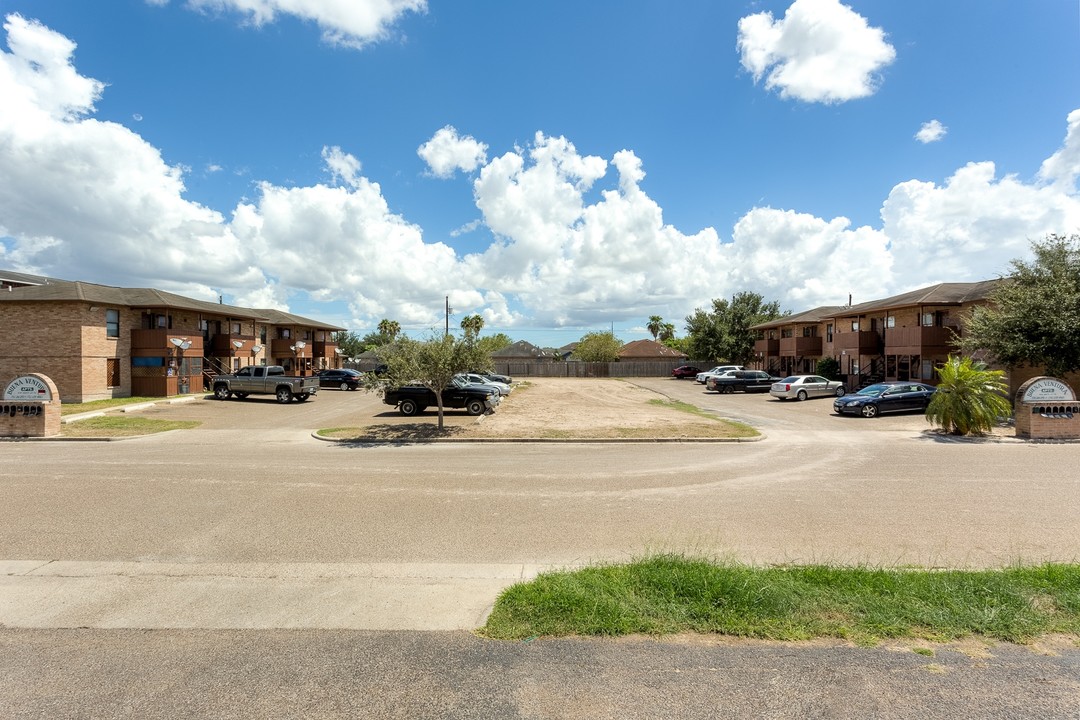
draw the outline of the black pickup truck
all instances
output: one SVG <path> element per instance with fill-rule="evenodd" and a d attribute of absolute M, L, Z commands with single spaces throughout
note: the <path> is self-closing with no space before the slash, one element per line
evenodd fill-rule
<path fill-rule="evenodd" d="M 772 376 L 766 372 L 762 371 L 742 370 L 720 376 L 709 377 L 706 384 L 707 389 L 722 393 L 732 393 L 736 391 L 753 392 L 768 392 L 773 382 L 778 382 L 780 378 Z"/>
<path fill-rule="evenodd" d="M 477 416 L 494 409 L 499 404 L 500 396 L 494 387 L 483 385 L 471 385 L 455 377 L 451 385 L 442 391 L 443 408 L 458 409 L 463 408 L 471 415 Z M 384 403 L 396 406 L 402 415 L 411 416 L 422 412 L 429 407 L 438 405 L 434 391 L 426 387 L 417 385 L 408 385 L 384 391 Z"/>

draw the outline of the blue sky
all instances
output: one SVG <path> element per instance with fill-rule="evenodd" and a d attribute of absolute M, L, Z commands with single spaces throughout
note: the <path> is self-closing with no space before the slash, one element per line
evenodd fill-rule
<path fill-rule="evenodd" d="M 1080 233 L 1080 3 L 1076 0 L 850 2 L 802 0 L 780 2 L 603 0 L 536 4 L 419 0 L 337 3 L 326 0 L 0 0 L 0 268 L 115 285 L 156 287 L 204 298 L 286 309 L 366 333 L 385 316 L 418 333 L 441 326 L 445 295 L 459 317 L 480 312 L 491 331 L 546 345 L 565 345 L 591 330 L 613 328 L 624 341 L 644 337 L 647 317 L 660 314 L 683 334 L 683 318 L 716 298 L 751 289 L 791 310 L 874 298 L 933 283 L 994 278 L 1046 233 Z"/>

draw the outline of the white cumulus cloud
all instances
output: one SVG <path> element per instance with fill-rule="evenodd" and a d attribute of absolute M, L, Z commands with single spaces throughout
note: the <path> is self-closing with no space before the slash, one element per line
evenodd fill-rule
<path fill-rule="evenodd" d="M 880 71 L 895 59 L 895 50 L 885 39 L 885 31 L 870 26 L 864 18 L 837 0 L 795 0 L 781 19 L 777 21 L 769 11 L 748 16 L 739 20 L 737 48 L 740 53 L 742 66 L 753 75 L 755 82 L 765 78 L 765 88 L 777 90 L 782 97 L 811 102 L 836 103 L 872 95 L 877 89 Z"/>
<path fill-rule="evenodd" d="M 432 175 L 441 178 L 451 177 L 455 171 L 471 172 L 487 162 L 487 145 L 470 136 L 461 137 L 453 126 L 448 125 L 437 131 L 433 137 L 418 148 L 417 153 L 427 164 Z"/>
<path fill-rule="evenodd" d="M 217 11 L 232 11 L 244 14 L 253 25 L 258 26 L 273 22 L 278 14 L 291 15 L 303 20 L 315 22 L 322 32 L 323 40 L 329 44 L 359 49 L 386 37 L 392 25 L 408 12 L 425 12 L 427 5 L 426 0 L 187 0 L 188 5 L 197 9 Z M 165 5 L 167 0 L 147 0 L 152 5 Z"/>
<path fill-rule="evenodd" d="M 947 133 L 947 129 L 938 119 L 936 119 L 923 123 L 919 130 L 914 136 L 920 143 L 927 144 L 939 141 L 943 139 Z"/>

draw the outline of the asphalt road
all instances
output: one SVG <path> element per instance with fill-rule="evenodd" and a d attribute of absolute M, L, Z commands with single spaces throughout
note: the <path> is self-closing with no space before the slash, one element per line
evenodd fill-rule
<path fill-rule="evenodd" d="M 1080 444 L 953 442 L 928 434 L 922 417 L 840 418 L 830 415 L 830 399 L 784 404 L 760 395 L 718 396 L 689 381 L 655 379 L 640 384 L 755 425 L 768 436 L 758 443 L 720 444 L 681 443 L 352 446 L 314 440 L 315 428 L 396 420 L 372 395 L 326 391 L 305 405 L 253 401 L 156 407 L 147 416 L 201 418 L 199 430 L 116 442 L 0 442 L 0 705 L 14 717 L 1017 717 L 1080 718 L 1080 651 L 1065 644 L 1048 653 L 996 645 L 984 655 L 939 648 L 934 659 L 903 649 L 690 642 L 548 640 L 519 644 L 485 642 L 471 635 L 501 588 L 544 569 L 674 549 L 760 563 L 828 562 L 980 567 L 1080 557 Z"/>

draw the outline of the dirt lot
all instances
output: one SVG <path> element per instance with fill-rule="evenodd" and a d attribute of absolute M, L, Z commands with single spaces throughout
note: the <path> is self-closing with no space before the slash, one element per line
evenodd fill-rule
<path fill-rule="evenodd" d="M 505 398 L 495 413 L 478 418 L 465 417 L 461 411 L 447 411 L 445 433 L 455 437 L 500 438 L 727 438 L 756 436 L 757 432 L 741 424 L 728 422 L 711 413 L 694 412 L 695 408 L 676 404 L 663 394 L 617 379 L 588 380 L 555 378 L 537 378 L 517 385 L 511 395 Z M 404 439 L 408 437 L 432 437 L 438 435 L 435 411 L 430 407 L 421 418 L 391 418 L 384 412 L 362 427 L 343 429 L 334 433 L 334 437 L 373 437 L 383 439 Z"/>

